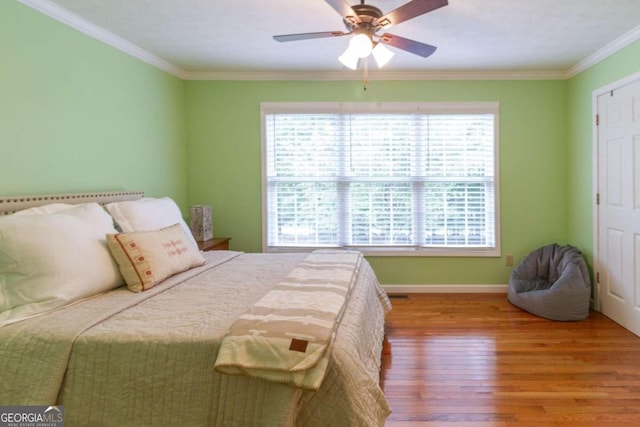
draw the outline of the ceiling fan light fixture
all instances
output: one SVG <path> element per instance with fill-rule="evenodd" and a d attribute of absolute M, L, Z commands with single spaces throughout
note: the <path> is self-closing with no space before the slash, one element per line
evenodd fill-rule
<path fill-rule="evenodd" d="M 379 34 L 380 31 L 389 27 L 414 18 L 448 5 L 448 0 L 411 0 L 385 14 L 377 7 L 365 4 L 365 0 L 360 0 L 360 4 L 349 5 L 348 0 L 325 0 L 325 2 L 341 15 L 347 31 L 330 31 L 277 35 L 272 37 L 279 42 L 285 42 L 310 39 L 335 37 L 352 35 L 348 48 L 339 58 L 340 62 L 349 68 L 355 70 L 359 64 L 359 59 L 367 58 L 372 52 L 378 67 L 383 67 L 395 54 L 380 44 L 380 40 L 386 45 L 426 58 L 435 53 L 436 47 L 425 43 L 387 33 Z M 367 62 L 365 61 L 365 74 L 367 67 Z"/>
<path fill-rule="evenodd" d="M 372 50 L 372 54 L 379 68 L 381 68 L 388 63 L 390 59 L 392 59 L 395 53 L 388 49 L 383 44 L 378 42 Z"/>
<path fill-rule="evenodd" d="M 365 58 L 371 54 L 373 48 L 373 44 L 371 38 L 367 34 L 363 33 L 359 33 L 354 36 L 350 41 L 348 50 L 352 50 L 358 58 Z"/>
<path fill-rule="evenodd" d="M 356 70 L 358 65 L 359 60 L 360 58 L 355 54 L 350 45 L 342 55 L 338 58 L 341 63 L 346 67 L 352 70 Z"/>

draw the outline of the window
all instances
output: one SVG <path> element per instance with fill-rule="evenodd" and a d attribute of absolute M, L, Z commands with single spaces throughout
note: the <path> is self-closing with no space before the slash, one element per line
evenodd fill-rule
<path fill-rule="evenodd" d="M 498 103 L 413 104 L 397 103 L 355 103 L 345 104 L 323 103 L 262 103 L 263 156 L 263 246 L 266 251 L 335 247 L 355 248 L 378 255 L 448 255 L 499 256 L 497 162 Z"/>

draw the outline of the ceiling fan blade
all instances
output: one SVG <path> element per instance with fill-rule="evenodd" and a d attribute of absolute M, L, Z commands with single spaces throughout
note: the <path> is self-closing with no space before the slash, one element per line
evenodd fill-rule
<path fill-rule="evenodd" d="M 303 33 L 283 35 L 277 35 L 272 37 L 277 41 L 282 42 L 296 41 L 301 40 L 320 38 L 336 37 L 341 36 L 348 34 L 341 31 L 327 31 L 325 32 L 319 32 Z"/>
<path fill-rule="evenodd" d="M 408 20 L 431 11 L 442 7 L 448 5 L 448 0 L 413 0 L 395 9 L 381 17 L 378 21 L 379 26 L 384 29 L 397 24 Z"/>
<path fill-rule="evenodd" d="M 380 37 L 379 42 L 395 47 L 420 56 L 425 58 L 433 54 L 438 49 L 434 46 L 398 36 L 389 33 L 385 33 Z"/>
<path fill-rule="evenodd" d="M 346 20 L 350 21 L 355 24 L 357 23 L 361 23 L 360 19 L 356 13 L 348 3 L 344 0 L 324 0 Z"/>

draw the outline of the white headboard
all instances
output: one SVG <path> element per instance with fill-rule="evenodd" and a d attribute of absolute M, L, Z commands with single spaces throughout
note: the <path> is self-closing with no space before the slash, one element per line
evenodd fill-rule
<path fill-rule="evenodd" d="M 136 200 L 144 197 L 144 192 L 134 191 L 135 192 L 113 191 L 107 192 L 81 193 L 57 194 L 35 195 L 0 197 L 0 216 L 11 214 L 18 211 L 33 207 L 41 206 L 52 203 L 59 203 L 76 204 L 94 202 L 98 203 L 102 205 L 113 202 L 122 201 Z"/>

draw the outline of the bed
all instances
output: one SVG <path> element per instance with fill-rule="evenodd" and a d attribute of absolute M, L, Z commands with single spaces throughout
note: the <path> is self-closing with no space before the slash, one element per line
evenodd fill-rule
<path fill-rule="evenodd" d="M 359 257 L 334 329 L 330 329 L 330 342 L 322 353 L 326 363 L 317 386 L 294 385 L 289 381 L 267 378 L 248 370 L 232 374 L 224 373 L 218 358 L 235 325 L 270 295 L 283 295 L 282 285 L 292 286 L 292 272 L 305 271 L 304 277 L 315 277 L 316 273 L 301 269 L 309 264 L 313 254 L 258 254 L 229 251 L 197 252 L 189 269 L 158 278 L 149 286 L 139 277 L 138 291 L 132 291 L 128 276 L 121 271 L 127 283 L 88 295 L 82 294 L 37 313 L 17 313 L 18 319 L 6 319 L 0 329 L 0 370 L 4 379 L 0 385 L 0 405 L 62 405 L 68 426 L 178 426 L 382 426 L 390 411 L 379 385 L 379 375 L 385 313 L 390 309 L 390 303 L 367 262 Z M 152 201 L 139 192 L 110 192 L 75 195 L 2 198 L 0 205 L 0 281 L 7 279 L 8 255 L 1 252 L 10 236 L 3 225 L 8 217 L 22 227 L 30 227 L 42 218 L 68 215 L 95 202 L 108 206 L 112 203 Z M 145 239 L 156 238 L 158 225 L 164 232 L 179 233 L 184 223 L 166 226 L 176 218 L 154 216 L 150 222 L 131 224 L 109 211 L 121 229 L 108 234 L 107 247 L 120 236 L 135 236 L 140 249 Z M 79 205 L 60 212 L 38 205 Z M 301 342 L 291 338 L 291 346 L 296 354 L 303 353 L 292 344 Z M 46 246 L 58 231 L 54 229 L 52 237 L 41 239 Z M 316 258 L 337 256 L 333 253 L 319 253 Z M 122 268 L 115 256 L 107 261 Z M 91 214 L 104 216 L 91 204 Z M 164 260 L 153 272 L 166 267 Z M 132 231 L 142 225 L 150 229 Z"/>

